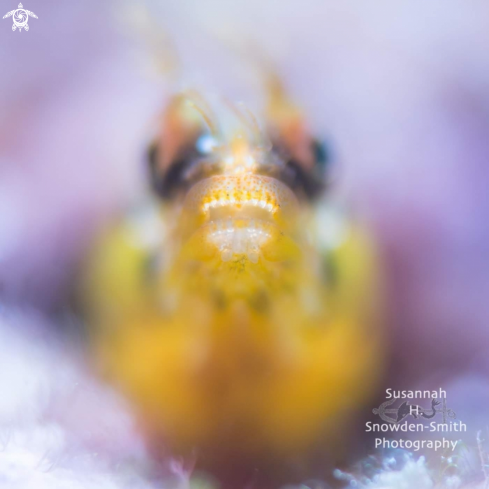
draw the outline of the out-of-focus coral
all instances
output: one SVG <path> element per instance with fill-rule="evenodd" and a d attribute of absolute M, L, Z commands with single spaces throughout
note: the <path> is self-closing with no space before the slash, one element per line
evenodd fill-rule
<path fill-rule="evenodd" d="M 129 410 L 122 400 L 108 387 L 98 383 L 84 367 L 80 357 L 73 348 L 59 341 L 37 314 L 2 313 L 0 324 L 0 390 L 2 394 L 0 402 L 0 488 L 87 488 L 152 487 L 144 478 L 146 453 Z"/>

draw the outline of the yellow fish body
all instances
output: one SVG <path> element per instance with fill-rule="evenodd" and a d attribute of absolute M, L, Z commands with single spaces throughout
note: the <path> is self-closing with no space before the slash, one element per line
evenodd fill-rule
<path fill-rule="evenodd" d="M 379 295 L 377 263 L 368 234 L 356 223 L 342 215 L 342 236 L 325 249 L 318 245 L 318 235 L 327 234 L 308 196 L 318 175 L 309 138 L 299 117 L 282 93 L 275 93 L 268 111 L 270 132 L 274 145 L 269 144 L 248 113 L 239 107 L 234 111 L 240 126 L 229 136 L 218 130 L 206 105 L 196 97 L 178 96 L 164 116 L 157 154 L 153 156 L 153 181 L 162 198 L 153 202 L 145 214 L 125 216 L 102 238 L 91 259 L 84 288 L 91 315 L 93 344 L 100 367 L 134 403 L 151 438 L 160 441 L 174 453 L 195 454 L 212 464 L 236 457 L 255 463 L 303 454 L 322 439 L 340 449 L 341 436 L 354 412 L 364 407 L 378 381 L 382 364 L 382 333 L 378 323 Z M 206 131 L 198 121 L 202 114 L 211 129 Z M 208 141 L 204 153 L 194 150 Z M 327 203 L 320 207 L 330 213 Z"/>

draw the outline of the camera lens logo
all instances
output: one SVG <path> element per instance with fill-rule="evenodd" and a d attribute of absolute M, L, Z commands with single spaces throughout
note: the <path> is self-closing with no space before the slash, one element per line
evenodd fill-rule
<path fill-rule="evenodd" d="M 16 31 L 18 28 L 20 33 L 23 28 L 27 31 L 29 30 L 28 21 L 29 17 L 38 18 L 36 14 L 28 10 L 24 9 L 22 3 L 19 3 L 18 8 L 7 13 L 3 18 L 4 19 L 12 16 L 13 20 L 12 30 Z"/>

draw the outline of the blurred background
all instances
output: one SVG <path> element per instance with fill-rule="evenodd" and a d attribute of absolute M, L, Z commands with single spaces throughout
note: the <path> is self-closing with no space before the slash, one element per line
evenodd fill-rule
<path fill-rule="evenodd" d="M 173 89 L 196 84 L 253 105 L 251 98 L 258 90 L 250 65 L 237 56 L 234 47 L 244 41 L 259 46 L 275 65 L 296 101 L 303 107 L 314 131 L 331 142 L 339 176 L 353 202 L 369 220 L 379 243 L 386 269 L 392 358 L 388 386 L 407 389 L 444 387 L 452 408 L 474 434 L 488 425 L 489 375 L 489 5 L 485 0 L 461 1 L 380 0 L 376 2 L 317 0 L 246 1 L 198 0 L 148 2 L 152 22 L 145 31 L 132 26 L 140 2 L 32 0 L 24 5 L 40 18 L 29 20 L 30 32 L 11 32 L 11 18 L 0 21 L 0 309 L 5 316 L 1 327 L 22 333 L 8 311 L 30 315 L 29 328 L 55 336 L 60 321 L 48 319 L 66 303 L 76 269 L 95 233 L 112 214 L 139 195 L 145 184 L 142 158 L 156 118 Z M 181 57 L 182 72 L 178 82 L 155 69 L 155 52 L 146 39 L 160 26 Z M 1 0 L 4 13 L 16 8 L 16 1 Z M 27 348 L 39 334 L 22 336 Z"/>

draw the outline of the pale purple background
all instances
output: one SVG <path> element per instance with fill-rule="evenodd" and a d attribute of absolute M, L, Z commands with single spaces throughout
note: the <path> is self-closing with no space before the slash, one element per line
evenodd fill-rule
<path fill-rule="evenodd" d="M 183 1 L 152 2 L 154 18 L 176 43 L 185 65 L 183 83 L 198 83 L 229 96 L 246 99 L 249 69 L 228 46 L 243 39 L 261 47 L 274 62 L 297 100 L 302 104 L 316 132 L 332 140 L 343 183 L 376 229 L 387 271 L 390 311 L 388 324 L 393 340 L 393 363 L 390 370 L 400 388 L 454 386 L 453 400 L 480 429 L 486 421 L 474 405 L 487 406 L 489 361 L 489 3 L 484 0 L 462 1 L 380 0 L 376 2 L 324 0 L 239 1 Z M 82 2 L 32 0 L 24 5 L 40 17 L 29 21 L 30 32 L 11 32 L 11 18 L 0 21 L 0 292 L 3 302 L 50 310 L 63 303 L 77 263 L 99 223 L 138 192 L 142 185 L 141 157 L 153 121 L 168 94 L 168 83 L 148 70 L 152 60 L 132 30 L 117 21 L 124 16 L 121 2 L 86 0 Z M 17 0 L 2 1 L 3 14 L 16 7 Z"/>

